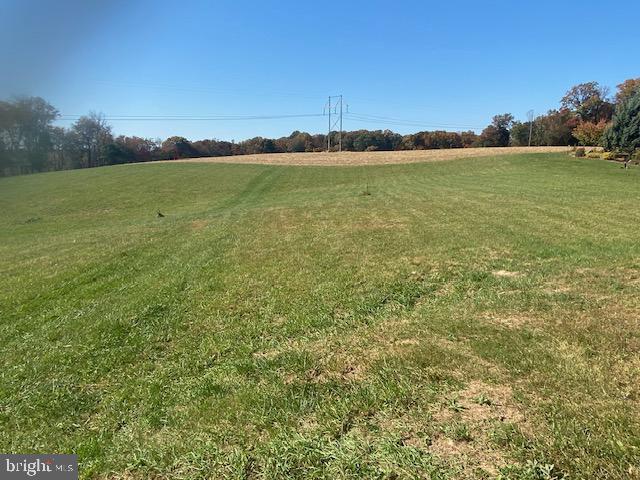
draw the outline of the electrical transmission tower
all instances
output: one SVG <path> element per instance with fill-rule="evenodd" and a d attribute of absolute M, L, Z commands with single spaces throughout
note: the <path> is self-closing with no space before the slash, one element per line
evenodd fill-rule
<path fill-rule="evenodd" d="M 342 149 L 343 116 L 343 95 L 336 95 L 334 96 L 328 96 L 328 102 L 324 105 L 323 114 L 328 113 L 328 123 L 327 146 L 327 151 L 331 151 L 331 131 L 337 126 L 339 126 L 338 132 L 338 148 L 341 153 Z M 333 114 L 338 117 L 335 121 L 332 121 L 332 108 L 333 110 Z M 336 100 L 332 105 L 332 99 L 336 99 Z"/>
<path fill-rule="evenodd" d="M 529 124 L 529 135 L 528 144 L 529 148 L 531 146 L 532 132 L 533 123 L 534 115 L 534 111 L 530 109 L 527 113 L 527 116 Z"/>

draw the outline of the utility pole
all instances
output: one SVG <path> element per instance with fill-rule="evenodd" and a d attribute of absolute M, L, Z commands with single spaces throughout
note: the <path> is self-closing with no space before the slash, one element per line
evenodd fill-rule
<path fill-rule="evenodd" d="M 341 153 L 342 149 L 343 118 L 343 95 L 336 95 L 334 96 L 329 96 L 322 113 L 328 112 L 328 122 L 327 145 L 327 151 L 331 151 L 331 132 L 337 125 L 339 129 L 338 138 L 338 148 Z M 334 121 L 332 121 L 332 108 L 333 106 L 333 113 L 340 116 Z M 332 99 L 337 99 L 337 101 L 332 105 Z M 348 112 L 348 105 L 347 110 Z"/>
<path fill-rule="evenodd" d="M 529 148 L 531 146 L 532 132 L 534 113 L 534 110 L 528 110 L 527 115 L 529 123 L 529 135 L 528 144 Z"/>

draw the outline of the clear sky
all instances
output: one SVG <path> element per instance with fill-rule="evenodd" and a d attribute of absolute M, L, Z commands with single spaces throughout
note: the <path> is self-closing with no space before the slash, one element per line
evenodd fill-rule
<path fill-rule="evenodd" d="M 594 80 L 612 88 L 625 79 L 640 76 L 640 4 L 637 0 L 601 1 L 347 1 L 177 1 L 155 0 L 102 1 L 84 0 L 64 1 L 0 0 L 0 99 L 19 94 L 43 96 L 65 115 L 80 115 L 92 110 L 109 116 L 126 115 L 159 116 L 264 115 L 321 114 L 327 95 L 343 94 L 350 112 L 409 120 L 421 126 L 379 121 L 344 120 L 346 130 L 388 128 L 404 133 L 447 125 L 449 130 L 482 129 L 494 114 L 508 112 L 523 120 L 530 108 L 540 113 L 557 106 L 564 92 L 574 84 Z M 195 121 L 183 120 L 110 121 L 115 133 L 153 137 L 181 135 L 191 139 L 211 138 L 240 140 L 257 135 L 273 137 L 288 135 L 292 130 L 326 131 L 326 117 L 256 120 Z"/>

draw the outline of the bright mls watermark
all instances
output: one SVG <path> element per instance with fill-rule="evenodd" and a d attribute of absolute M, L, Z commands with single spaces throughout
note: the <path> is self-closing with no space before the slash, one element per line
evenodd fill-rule
<path fill-rule="evenodd" d="M 63 454 L 40 455 L 0 454 L 0 480 L 34 479 L 55 480 L 78 480 L 78 466 L 77 455 L 61 455 Z"/>

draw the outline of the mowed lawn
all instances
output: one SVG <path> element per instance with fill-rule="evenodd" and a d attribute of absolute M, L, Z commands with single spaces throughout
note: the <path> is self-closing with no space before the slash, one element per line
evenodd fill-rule
<path fill-rule="evenodd" d="M 82 478 L 423 478 L 596 479 L 640 479 L 640 168 L 624 170 L 614 163 L 559 154 L 528 154 L 405 165 L 324 167 L 170 163 L 120 166 L 0 179 L 0 451 L 15 453 L 78 453 Z"/>

